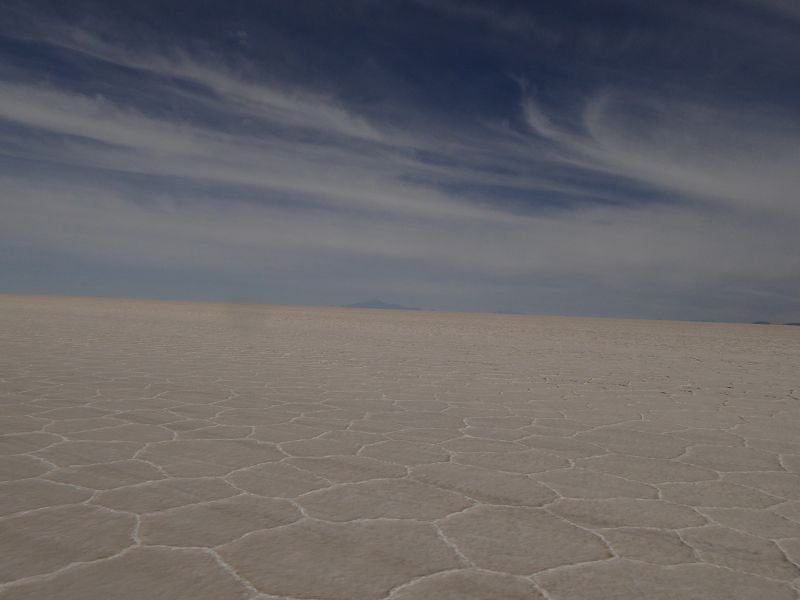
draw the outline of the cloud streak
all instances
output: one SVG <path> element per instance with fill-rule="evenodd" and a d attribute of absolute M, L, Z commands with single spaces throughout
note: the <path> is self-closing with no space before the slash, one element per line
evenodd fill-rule
<path fill-rule="evenodd" d="M 472 115 L 443 120 L 422 105 L 385 101 L 365 108 L 331 92 L 258 78 L 258 65 L 174 45 L 167 52 L 148 42 L 114 46 L 89 29 L 48 21 L 7 36 L 20 44 L 36 44 L 77 65 L 89 60 L 108 80 L 76 87 L 54 76 L 44 82 L 21 67 L 0 83 L 0 147 L 3 157 L 0 235 L 5 248 L 71 256 L 95 265 L 208 273 L 209 280 L 232 272 L 270 279 L 314 281 L 279 299 L 310 303 L 347 301 L 347 290 L 392 290 L 399 302 L 463 309 L 503 309 L 679 318 L 792 318 L 800 295 L 799 227 L 800 133 L 795 115 L 762 104 L 710 101 L 682 90 L 646 91 L 631 85 L 608 85 L 573 93 L 568 107 L 534 95 L 523 85 L 514 102 L 491 117 Z M 433 8 L 448 14 L 454 6 L 446 3 Z"/>

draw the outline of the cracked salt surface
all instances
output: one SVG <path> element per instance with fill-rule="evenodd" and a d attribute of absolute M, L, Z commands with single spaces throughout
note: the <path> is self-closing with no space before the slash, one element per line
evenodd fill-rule
<path fill-rule="evenodd" d="M 293 308 L 0 296 L 0 599 L 91 599 L 159 597 L 175 599 L 309 600 L 652 599 L 798 600 L 800 591 L 800 331 L 784 327 Z"/>

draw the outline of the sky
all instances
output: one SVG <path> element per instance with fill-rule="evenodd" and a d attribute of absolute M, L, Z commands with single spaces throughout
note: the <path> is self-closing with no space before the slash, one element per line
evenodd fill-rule
<path fill-rule="evenodd" d="M 0 0 L 0 291 L 310 305 L 341 305 L 372 298 L 428 309 L 718 321 L 800 321 L 800 4 L 795 0 L 605 0 L 513 1 L 443 0 L 85 1 Z"/>

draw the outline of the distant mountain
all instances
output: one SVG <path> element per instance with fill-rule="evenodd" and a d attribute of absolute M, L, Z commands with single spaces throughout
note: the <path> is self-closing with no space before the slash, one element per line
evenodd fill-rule
<path fill-rule="evenodd" d="M 347 308 L 357 308 L 380 309 L 403 310 L 411 310 L 409 311 L 421 310 L 420 308 L 403 306 L 398 304 L 387 303 L 377 298 L 372 299 L 352 304 L 344 305 Z"/>
<path fill-rule="evenodd" d="M 752 324 L 763 325 L 769 325 L 772 324 L 768 321 L 753 321 Z"/>
<path fill-rule="evenodd" d="M 786 322 L 788 323 L 784 323 L 784 325 L 795 326 L 800 326 L 800 322 Z"/>

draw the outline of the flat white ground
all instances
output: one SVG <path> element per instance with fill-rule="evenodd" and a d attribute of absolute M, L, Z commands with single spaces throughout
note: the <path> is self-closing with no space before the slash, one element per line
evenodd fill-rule
<path fill-rule="evenodd" d="M 0 296 L 0 499 L 0 599 L 106 600 L 125 599 L 523 600 L 673 599 L 778 600 L 798 598 L 800 578 L 800 328 L 793 327 L 245 306 Z"/>

